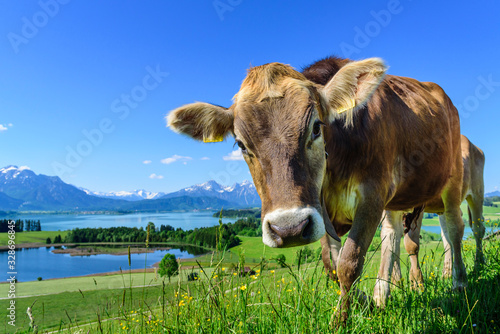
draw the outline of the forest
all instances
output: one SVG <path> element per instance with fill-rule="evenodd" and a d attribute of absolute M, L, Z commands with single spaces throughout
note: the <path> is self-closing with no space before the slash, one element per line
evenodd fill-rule
<path fill-rule="evenodd" d="M 236 223 L 222 224 L 219 226 L 200 228 L 185 231 L 180 228 L 176 229 L 169 225 L 161 225 L 157 228 L 153 222 L 148 223 L 148 228 L 113 227 L 109 228 L 78 228 L 69 232 L 64 241 L 68 243 L 111 242 L 145 242 L 147 238 L 149 243 L 164 243 L 171 242 L 180 243 L 209 248 L 216 248 L 218 244 L 223 247 L 231 248 L 240 244 L 242 242 L 236 235 L 257 236 L 261 236 L 260 225 L 260 221 L 254 218 L 239 219 Z"/>
<path fill-rule="evenodd" d="M 40 220 L 24 220 L 18 219 L 16 220 L 15 221 L 15 232 L 41 231 L 41 225 Z M 9 222 L 13 220 L 6 219 L 2 219 L 1 221 L 0 219 L 0 233 L 4 232 L 2 233 L 8 232 L 9 228 Z"/>

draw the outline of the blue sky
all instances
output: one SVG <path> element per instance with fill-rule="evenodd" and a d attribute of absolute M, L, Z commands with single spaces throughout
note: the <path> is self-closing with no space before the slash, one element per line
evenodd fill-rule
<path fill-rule="evenodd" d="M 28 166 L 37 173 L 60 176 L 66 182 L 98 191 L 142 189 L 167 192 L 211 179 L 227 185 L 251 178 L 246 165 L 234 151 L 233 140 L 215 144 L 202 144 L 174 133 L 165 127 L 164 117 L 168 111 L 186 103 L 202 101 L 229 106 L 249 66 L 276 61 L 289 64 L 299 69 L 314 61 L 331 54 L 360 59 L 376 56 L 384 59 L 390 67 L 389 73 L 437 83 L 443 87 L 460 111 L 462 132 L 485 151 L 487 159 L 485 174 L 486 192 L 500 188 L 498 134 L 500 122 L 500 4 L 495 1 L 468 2 L 401 0 L 363 2 L 222 0 L 218 1 L 121 1 L 93 2 L 77 0 L 3 1 L 0 6 L 0 165 Z"/>

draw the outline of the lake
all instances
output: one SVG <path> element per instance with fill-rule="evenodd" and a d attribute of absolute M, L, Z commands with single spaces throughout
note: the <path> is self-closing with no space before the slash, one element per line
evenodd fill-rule
<path fill-rule="evenodd" d="M 200 212 L 186 212 L 164 213 L 145 213 L 123 214 L 101 214 L 95 215 L 73 214 L 50 214 L 22 215 L 16 216 L 12 219 L 35 220 L 41 220 L 41 227 L 43 231 L 59 231 L 68 230 L 76 228 L 97 228 L 122 227 L 120 226 L 129 227 L 146 228 L 149 221 L 153 222 L 157 228 L 161 225 L 169 225 L 175 228 L 181 228 L 184 230 L 190 230 L 196 228 L 206 227 L 218 225 L 218 218 L 213 218 L 214 211 L 204 211 Z M 222 218 L 223 223 L 233 222 L 237 219 Z"/>
<path fill-rule="evenodd" d="M 83 256 L 70 256 L 70 254 L 57 254 L 53 253 L 54 247 L 39 247 L 41 248 L 16 249 L 16 269 L 17 273 L 16 278 L 21 282 L 37 280 L 38 277 L 45 279 L 87 275 L 92 274 L 116 271 L 129 269 L 128 262 L 128 255 L 115 255 L 103 254 Z M 177 249 L 169 250 L 158 250 L 152 253 L 142 254 L 131 254 L 131 269 L 149 268 L 155 263 L 160 261 L 168 253 L 172 253 L 178 258 L 190 258 L 194 256 L 185 251 L 181 251 Z M 0 251 L 0 263 L 7 265 L 7 251 Z M 9 277 L 4 269 L 4 283 Z"/>
<path fill-rule="evenodd" d="M 439 226 L 422 226 L 422 228 L 421 229 L 426 231 L 429 232 L 435 233 L 441 235 L 441 227 Z M 465 240 L 468 236 L 472 234 L 472 230 L 470 227 L 466 226 L 464 229 L 464 235 L 463 239 Z"/>
<path fill-rule="evenodd" d="M 213 217 L 214 211 L 205 211 L 201 212 L 163 213 L 140 213 L 117 215 L 106 214 L 94 215 L 76 214 L 72 215 L 54 214 L 20 215 L 12 219 L 40 220 L 43 231 L 60 231 L 78 228 L 103 228 L 124 226 L 129 227 L 146 228 L 149 222 L 153 222 L 157 228 L 162 224 L 185 230 L 218 225 L 218 218 Z M 43 247 L 28 249 L 16 249 L 16 256 L 17 278 L 19 282 L 36 280 L 39 276 L 44 279 L 86 275 L 114 271 L 128 269 L 128 255 L 112 255 L 104 254 L 85 256 L 71 256 L 67 254 L 52 254 L 53 247 Z M 131 254 L 132 269 L 138 269 L 148 267 L 162 259 L 165 254 L 172 253 L 178 258 L 187 258 L 195 256 L 177 249 L 148 252 L 146 261 L 146 254 Z M 0 252 L 0 263 L 7 265 L 7 252 Z M 233 222 L 237 219 L 230 219 L 222 218 L 223 223 Z"/>
<path fill-rule="evenodd" d="M 43 247 L 39 248 L 16 250 L 16 257 L 17 277 L 20 282 L 36 280 L 39 276 L 44 279 L 86 275 L 114 271 L 118 271 L 120 267 L 124 270 L 128 268 L 128 255 L 110 255 L 104 254 L 85 256 L 71 256 L 67 254 L 52 254 L 53 247 Z M 163 224 L 187 230 L 218 225 L 218 219 L 212 216 L 214 212 L 202 212 L 162 213 L 141 213 L 118 215 L 84 215 L 80 214 L 70 215 L 54 215 L 50 214 L 28 215 L 22 215 L 14 218 L 37 220 L 41 221 L 42 231 L 54 231 L 78 228 L 116 227 L 123 226 L 129 227 L 146 228 L 148 222 L 153 222 L 157 228 Z M 160 261 L 166 253 L 172 253 L 178 258 L 194 257 L 193 255 L 178 249 L 166 250 L 147 254 L 146 268 Z M 131 254 L 132 269 L 145 268 L 146 254 Z M 424 230 L 439 234 L 441 230 L 439 226 L 422 226 Z M 7 252 L 0 252 L 0 263 L 7 263 Z M 236 218 L 229 219 L 223 218 L 224 223 L 234 222 Z M 472 233 L 470 228 L 466 227 L 464 237 Z"/>

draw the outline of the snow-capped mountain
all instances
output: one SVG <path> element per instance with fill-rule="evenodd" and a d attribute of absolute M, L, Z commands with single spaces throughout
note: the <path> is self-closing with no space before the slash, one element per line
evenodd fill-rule
<path fill-rule="evenodd" d="M 105 198 L 118 199 L 130 201 L 137 201 L 147 199 L 157 199 L 162 197 L 166 195 L 166 193 L 160 192 L 151 192 L 144 190 L 122 191 L 101 192 L 97 191 L 93 191 L 83 188 L 78 188 L 83 191 L 89 195 Z"/>
<path fill-rule="evenodd" d="M 16 201 L 9 200 L 8 210 L 74 210 L 97 209 L 114 209 L 121 203 L 119 202 L 88 195 L 74 186 L 66 183 L 56 176 L 49 176 L 41 174 L 36 174 L 27 167 L 19 167 L 11 165 L 0 169 L 0 193 L 9 197 L 3 196 L 4 200 L 10 198 Z"/>
<path fill-rule="evenodd" d="M 189 187 L 169 194 L 149 192 L 144 190 L 109 192 L 95 192 L 68 184 L 56 176 L 49 176 L 35 173 L 27 167 L 8 166 L 0 169 L 0 210 L 7 211 L 13 210 L 72 211 L 118 210 L 127 211 L 162 211 L 183 210 L 231 208 L 260 206 L 260 199 L 253 184 L 248 181 L 228 187 L 221 185 L 214 181 L 209 181 L 205 183 Z"/>
<path fill-rule="evenodd" d="M 214 197 L 232 202 L 242 207 L 255 206 L 260 206 L 261 202 L 254 184 L 249 181 L 244 181 L 241 183 L 237 183 L 232 186 L 222 186 L 213 180 L 200 184 L 185 188 L 175 192 L 167 194 L 162 198 L 171 198 L 183 196 L 194 197 Z"/>

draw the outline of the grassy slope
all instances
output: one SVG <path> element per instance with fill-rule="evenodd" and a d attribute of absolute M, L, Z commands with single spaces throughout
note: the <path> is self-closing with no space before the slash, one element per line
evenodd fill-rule
<path fill-rule="evenodd" d="M 36 243 L 41 244 L 46 244 L 46 241 L 49 236 L 53 240 L 57 235 L 61 235 L 63 240 L 70 231 L 31 231 L 29 232 L 18 232 L 15 234 L 16 238 L 15 237 L 16 244 Z M 8 239 L 8 233 L 0 233 L 0 246 L 7 245 Z"/>
<path fill-rule="evenodd" d="M 483 206 L 483 214 L 484 218 L 487 223 L 495 223 L 499 218 L 500 220 L 500 207 L 493 207 Z M 428 219 L 424 219 L 423 221 L 423 225 L 432 226 L 439 226 L 439 221 L 438 217 L 433 217 L 435 218 Z M 467 206 L 466 202 L 462 202 L 461 209 L 463 213 L 463 217 L 468 220 Z"/>
<path fill-rule="evenodd" d="M 16 296 L 20 297 L 50 294 L 55 294 L 63 292 L 71 292 L 99 290 L 112 289 L 134 286 L 143 286 L 144 282 L 148 285 L 156 285 L 161 284 L 161 280 L 153 273 L 133 273 L 131 274 L 125 273 L 122 275 L 94 276 L 77 277 L 39 281 L 22 282 L 16 284 Z M 0 284 L 0 298 L 6 296 L 9 288 L 8 284 Z"/>
<path fill-rule="evenodd" d="M 72 319 L 73 324 L 92 321 L 96 321 L 98 312 L 102 318 L 119 316 L 123 310 L 121 306 L 124 289 L 128 295 L 130 286 L 141 286 L 145 283 L 151 286 L 145 289 L 147 296 L 146 301 L 148 305 L 157 305 L 163 279 L 157 277 L 152 273 L 144 274 L 136 273 L 130 274 L 126 273 L 118 275 L 83 277 L 17 283 L 16 288 L 16 296 L 33 296 L 25 298 L 17 298 L 17 310 L 26 310 L 36 299 L 35 316 L 41 325 L 48 329 L 55 329 L 61 322 L 66 325 L 70 324 L 66 310 Z M 294 258 L 297 248 L 283 249 L 271 249 L 263 246 L 261 238 L 242 237 L 243 243 L 238 247 L 244 249 L 248 266 L 257 265 L 264 251 L 267 258 L 282 253 L 286 255 L 288 264 Z M 380 252 L 370 252 L 365 274 L 365 279 L 370 278 L 371 282 L 376 277 Z M 423 246 L 423 257 L 433 252 L 443 252 L 440 243 L 433 242 Z M 289 279 L 289 272 L 285 269 L 276 269 L 276 273 L 271 275 L 269 271 L 264 272 L 268 277 L 274 280 L 276 275 Z M 134 305 L 126 307 L 127 311 L 138 309 L 141 301 L 141 294 L 134 296 Z M 204 275 L 211 276 L 213 268 L 205 268 L 204 273 L 197 269 L 202 281 L 208 281 Z M 173 280 L 177 285 L 180 277 L 183 286 L 187 283 L 186 274 L 191 271 L 186 271 Z M 0 284 L 0 296 L 7 296 L 8 284 Z M 402 247 L 403 272 L 406 272 L 406 253 Z M 28 325 L 27 318 L 23 311 L 19 324 Z M 167 284 L 169 299 L 176 284 Z M 220 266 L 229 272 L 230 262 L 225 262 Z M 0 308 L 7 307 L 8 300 L 0 300 Z M 139 287 L 132 290 L 142 292 L 143 288 Z M 233 277 L 237 280 L 244 280 L 248 278 Z M 319 247 L 319 243 L 310 248 Z M 237 254 L 237 250 L 232 249 L 233 253 Z M 310 267 L 314 264 L 306 264 Z M 317 270 L 322 271 L 321 266 Z M 206 256 L 208 262 L 210 257 Z M 0 323 L 0 333 L 2 328 Z"/>
<path fill-rule="evenodd" d="M 325 277 L 321 265 L 307 264 L 299 272 L 295 267 L 291 273 L 288 269 L 264 270 L 257 277 L 219 276 L 211 279 L 211 269 L 201 273 L 201 280 L 187 284 L 174 278 L 171 284 L 166 284 L 165 311 L 161 311 L 162 285 L 145 289 L 142 298 L 143 288 L 132 289 L 134 294 L 131 305 L 125 274 L 125 302 L 122 307 L 124 289 L 110 290 L 100 290 L 102 281 L 93 289 L 88 282 L 67 279 L 57 280 L 61 285 L 81 285 L 91 290 L 82 292 L 70 292 L 42 297 L 18 299 L 18 310 L 24 310 L 37 299 L 34 310 L 38 325 L 53 329 L 62 323 L 64 328 L 71 325 L 93 322 L 78 328 L 88 333 L 132 333 L 173 332 L 192 333 L 232 332 L 241 333 L 253 332 L 266 333 L 298 333 L 329 332 L 331 317 L 337 306 L 339 288 Z M 465 261 L 469 272 L 469 285 L 466 295 L 452 292 L 450 281 L 439 278 L 442 254 L 440 243 L 434 242 L 424 245 L 420 255 L 426 286 L 425 294 L 409 290 L 407 271 L 407 256 L 402 254 L 403 285 L 393 288 L 393 296 L 386 309 L 369 311 L 362 306 L 353 306 L 347 328 L 340 329 L 340 333 L 404 333 L 427 332 L 431 333 L 452 332 L 494 332 L 499 330 L 500 305 L 500 242 L 484 242 L 490 264 L 479 272 L 472 272 L 474 242 L 466 241 L 464 248 Z M 371 251 L 358 287 L 368 295 L 372 295 L 380 253 Z M 24 311 L 19 311 L 19 325 L 26 329 L 27 321 Z M 245 238 L 243 246 L 256 246 L 258 238 Z M 119 319 L 97 324 L 97 313 L 102 319 L 116 317 Z M 252 256 L 261 256 L 261 251 L 256 251 Z M 4 307 L 6 301 L 0 301 L 0 308 Z"/>

